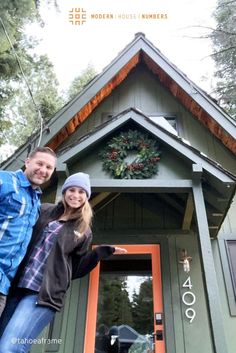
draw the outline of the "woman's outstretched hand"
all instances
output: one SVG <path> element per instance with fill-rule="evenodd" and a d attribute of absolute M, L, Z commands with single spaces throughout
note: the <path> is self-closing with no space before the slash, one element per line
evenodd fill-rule
<path fill-rule="evenodd" d="M 123 248 L 117 247 L 115 247 L 115 252 L 113 253 L 114 255 L 123 254 L 127 253 L 127 250 Z"/>

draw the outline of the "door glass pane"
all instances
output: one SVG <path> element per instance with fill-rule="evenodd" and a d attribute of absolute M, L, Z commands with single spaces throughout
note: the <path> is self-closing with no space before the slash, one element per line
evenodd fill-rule
<path fill-rule="evenodd" d="M 101 267 L 99 285 L 98 307 L 96 329 L 95 353 L 151 353 L 152 349 L 153 317 L 153 300 L 151 259 L 149 255 L 121 255 L 119 256 L 113 256 L 111 260 L 101 261 Z"/>

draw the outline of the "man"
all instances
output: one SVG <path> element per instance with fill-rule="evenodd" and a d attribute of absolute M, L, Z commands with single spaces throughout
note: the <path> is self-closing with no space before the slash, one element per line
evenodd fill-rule
<path fill-rule="evenodd" d="M 25 162 L 25 171 L 19 170 L 15 172 L 7 171 L 0 171 L 0 317 L 4 309 L 6 300 L 12 279 L 16 273 L 17 269 L 25 254 L 32 234 L 32 230 L 37 220 L 41 203 L 40 202 L 41 189 L 38 187 L 49 180 L 55 168 L 56 162 L 56 155 L 49 147 L 38 147 L 31 153 Z"/>

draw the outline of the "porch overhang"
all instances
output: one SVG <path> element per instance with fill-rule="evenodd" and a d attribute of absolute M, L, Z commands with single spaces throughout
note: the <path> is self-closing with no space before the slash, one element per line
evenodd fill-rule
<path fill-rule="evenodd" d="M 140 179 L 114 179 L 108 176 L 105 178 L 95 178 L 91 175 L 92 192 L 96 195 L 102 193 L 101 201 L 96 203 L 96 208 L 112 201 L 117 194 L 124 193 L 153 193 L 167 205 L 179 213 L 182 220 L 182 230 L 190 230 L 193 223 L 194 209 L 192 192 L 195 181 L 200 179 L 202 185 L 210 235 L 212 237 L 216 236 L 225 217 L 235 192 L 235 187 L 236 177 L 218 164 L 194 148 L 188 145 L 179 138 L 154 123 L 146 116 L 141 112 L 134 108 L 130 108 L 114 117 L 106 124 L 104 124 L 98 128 L 94 132 L 83 137 L 73 145 L 68 146 L 60 151 L 57 172 L 62 173 L 66 171 L 67 175 L 70 168 L 76 161 L 84 158 L 88 154 L 90 154 L 117 132 L 127 128 L 128 123 L 149 134 L 156 139 L 174 153 L 187 164 L 190 171 L 190 179 L 185 179 L 181 178 L 177 179 L 162 179 L 158 178 L 138 180 Z"/>

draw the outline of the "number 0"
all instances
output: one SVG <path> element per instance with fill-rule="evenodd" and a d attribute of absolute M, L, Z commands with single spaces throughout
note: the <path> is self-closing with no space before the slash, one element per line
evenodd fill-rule
<path fill-rule="evenodd" d="M 188 291 L 184 293 L 183 292 L 182 299 L 183 303 L 188 306 L 190 306 L 194 304 L 196 300 L 196 298 L 195 294 L 189 291 Z M 190 300 L 187 301 L 186 298 L 186 296 L 189 296 Z"/>

